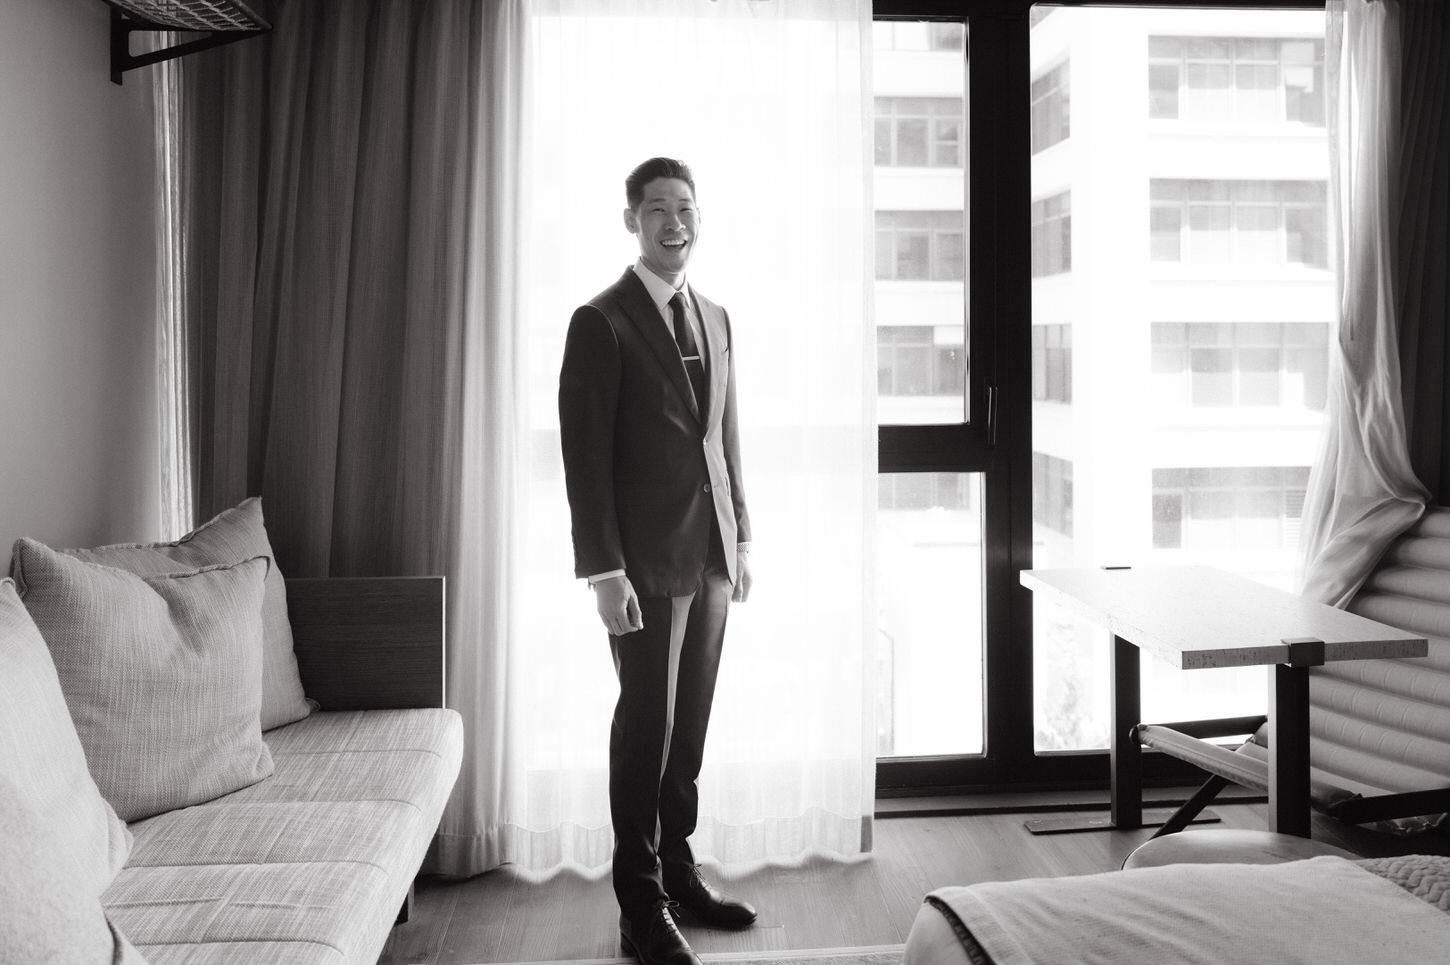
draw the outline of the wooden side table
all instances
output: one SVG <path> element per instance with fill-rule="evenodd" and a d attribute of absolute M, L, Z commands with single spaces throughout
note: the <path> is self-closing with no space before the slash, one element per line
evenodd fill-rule
<path fill-rule="evenodd" d="M 1030 570 L 1020 573 L 1021 584 L 1112 631 L 1111 825 L 1125 830 L 1142 826 L 1141 749 L 1131 732 L 1142 721 L 1138 650 L 1145 650 L 1181 669 L 1263 665 L 1271 667 L 1269 694 L 1269 824 L 1271 831 L 1309 836 L 1309 668 L 1329 661 L 1426 656 L 1427 639 L 1209 566 Z"/>

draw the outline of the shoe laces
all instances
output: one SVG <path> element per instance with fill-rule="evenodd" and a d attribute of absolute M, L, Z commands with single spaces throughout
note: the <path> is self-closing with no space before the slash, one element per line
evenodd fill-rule
<path fill-rule="evenodd" d="M 666 934 L 673 933 L 678 934 L 675 918 L 675 911 L 679 907 L 678 902 L 671 900 L 663 900 L 658 903 L 658 911 L 651 916 L 651 930 L 655 927 L 663 927 Z"/>

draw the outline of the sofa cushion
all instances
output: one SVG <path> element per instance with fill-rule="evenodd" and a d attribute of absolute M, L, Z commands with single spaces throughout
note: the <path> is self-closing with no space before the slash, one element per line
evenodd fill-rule
<path fill-rule="evenodd" d="M 461 761 L 462 729 L 458 714 L 445 709 L 322 712 L 266 735 L 277 769 L 268 779 L 204 805 L 154 817 L 132 826 L 136 841 L 130 861 L 103 898 L 110 916 L 154 965 L 177 963 L 374 963 L 380 953 L 393 920 L 435 832 Z"/>
<path fill-rule="evenodd" d="M 45 817 L 46 837 L 54 839 L 48 860 L 82 892 L 97 898 L 122 868 L 133 842 L 128 831 L 102 796 L 88 770 L 82 747 L 66 706 L 54 664 L 41 635 L 9 579 L 0 579 L 0 719 L 0 834 L 14 838 L 21 812 Z"/>
<path fill-rule="evenodd" d="M 14 563 L 20 594 L 50 650 L 65 698 L 96 784 L 121 819 L 129 821 L 209 800 L 262 779 L 272 772 L 272 759 L 260 732 L 262 603 L 266 557 L 169 576 L 143 577 L 118 569 L 78 560 L 24 538 L 16 543 Z"/>
<path fill-rule="evenodd" d="M 264 603 L 264 639 L 262 728 L 266 730 L 304 718 L 311 711 L 300 681 L 287 609 L 285 582 L 278 568 L 264 525 L 261 500 L 255 496 L 223 512 L 179 540 L 164 543 L 111 545 L 90 549 L 70 549 L 64 551 L 75 558 L 124 569 L 140 575 L 155 575 L 237 562 L 259 556 L 273 558 L 273 565 L 267 576 Z"/>

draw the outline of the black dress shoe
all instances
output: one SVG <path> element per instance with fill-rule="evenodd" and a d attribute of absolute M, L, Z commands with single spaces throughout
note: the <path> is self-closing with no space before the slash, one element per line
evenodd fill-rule
<path fill-rule="evenodd" d="M 749 903 L 724 893 L 710 885 L 703 877 L 698 866 L 693 866 L 683 881 L 666 881 L 666 890 L 679 909 L 690 914 L 694 919 L 703 924 L 726 928 L 740 928 L 754 924 L 758 913 Z"/>
<path fill-rule="evenodd" d="M 701 961 L 679 932 L 671 912 L 671 902 L 660 900 L 653 904 L 647 913 L 634 921 L 625 917 L 620 918 L 621 944 L 626 954 L 632 955 L 643 965 L 701 965 Z"/>

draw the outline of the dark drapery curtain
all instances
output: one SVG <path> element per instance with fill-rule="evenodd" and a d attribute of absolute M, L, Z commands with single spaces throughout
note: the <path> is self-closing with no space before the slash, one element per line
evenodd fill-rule
<path fill-rule="evenodd" d="M 195 514 L 200 521 L 250 495 L 260 494 L 280 569 L 291 575 L 353 575 L 445 572 L 454 501 L 465 306 L 472 242 L 469 230 L 483 31 L 488 4 L 457 0 L 379 3 L 345 0 L 294 0 L 280 5 L 273 34 L 182 60 L 178 76 L 181 247 Z"/>
<path fill-rule="evenodd" d="M 1398 196 L 1400 203 L 1397 243 L 1397 294 L 1400 322 L 1400 353 L 1410 458 L 1416 474 L 1431 492 L 1435 505 L 1450 502 L 1450 392 L 1446 388 L 1450 367 L 1450 217 L 1450 6 L 1442 0 L 1401 0 L 1403 69 Z"/>
<path fill-rule="evenodd" d="M 512 658 L 515 444 L 519 131 L 521 20 L 517 0 L 291 0 L 280 5 L 273 34 L 174 62 L 162 87 L 168 250 L 163 400 L 172 400 L 172 476 L 190 482 L 192 516 L 200 521 L 250 495 L 262 495 L 268 532 L 280 570 L 291 576 L 442 574 L 447 577 L 446 702 L 463 716 L 468 750 L 439 837 L 438 868 L 467 875 L 498 865 L 505 801 L 516 775 Z M 185 516 L 184 487 L 174 499 Z"/>

